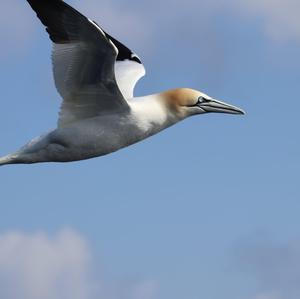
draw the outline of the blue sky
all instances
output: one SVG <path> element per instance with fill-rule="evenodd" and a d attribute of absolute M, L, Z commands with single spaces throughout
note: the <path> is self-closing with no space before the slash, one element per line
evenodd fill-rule
<path fill-rule="evenodd" d="M 145 141 L 108 156 L 70 164 L 46 164 L 2 167 L 0 171 L 1 186 L 0 209 L 0 297 L 4 299 L 55 299 L 199 299 L 292 299 L 299 298 L 300 261 L 299 202 L 300 143 L 298 136 L 300 101 L 299 95 L 300 63 L 299 59 L 300 39 L 299 2 L 291 0 L 282 3 L 276 0 L 248 1 L 173 1 L 103 1 L 69 1 L 140 55 L 147 69 L 147 75 L 138 85 L 136 93 L 140 95 L 178 87 L 196 88 L 214 97 L 242 107 L 248 114 L 243 117 L 228 115 L 206 115 L 191 118 Z M 0 36 L 3 41 L 1 52 L 1 154 L 13 151 L 34 137 L 55 127 L 60 100 L 53 83 L 50 58 L 51 45 L 43 28 L 25 1 L 12 0 L 6 3 L 0 13 Z"/>

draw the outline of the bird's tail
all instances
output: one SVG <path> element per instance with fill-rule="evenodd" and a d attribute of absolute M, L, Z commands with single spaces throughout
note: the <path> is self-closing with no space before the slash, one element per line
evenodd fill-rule
<path fill-rule="evenodd" d="M 17 156 L 13 154 L 11 154 L 1 157 L 0 158 L 0 166 L 11 164 L 14 164 L 16 161 Z"/>

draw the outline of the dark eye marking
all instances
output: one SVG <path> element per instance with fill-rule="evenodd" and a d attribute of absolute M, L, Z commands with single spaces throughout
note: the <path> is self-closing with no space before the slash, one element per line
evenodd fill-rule
<path fill-rule="evenodd" d="M 198 99 L 196 104 L 188 106 L 189 107 L 198 107 L 202 104 L 209 102 L 210 102 L 210 100 L 205 98 L 202 96 L 201 95 Z"/>
<path fill-rule="evenodd" d="M 198 99 L 198 103 L 196 104 L 199 104 L 204 103 L 210 101 L 202 96 L 201 95 Z"/>

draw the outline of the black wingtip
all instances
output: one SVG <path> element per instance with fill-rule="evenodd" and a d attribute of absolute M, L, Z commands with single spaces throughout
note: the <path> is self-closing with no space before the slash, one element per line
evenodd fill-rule
<path fill-rule="evenodd" d="M 27 0 L 32 9 L 36 12 L 37 16 L 46 28 L 50 38 L 54 43 L 67 43 L 73 40 L 77 40 L 77 33 L 80 29 L 80 20 L 86 19 L 85 17 L 72 7 L 61 0 Z M 66 31 L 67 26 L 65 24 L 72 26 L 73 32 Z"/>
<path fill-rule="evenodd" d="M 107 39 L 111 41 L 116 47 L 118 50 L 118 55 L 116 60 L 118 61 L 122 61 L 127 60 L 134 61 L 140 64 L 142 64 L 141 60 L 139 59 L 137 55 L 130 50 L 130 49 L 103 30 L 104 33 Z M 101 28 L 97 22 L 95 21 L 92 22 L 100 28 Z"/>

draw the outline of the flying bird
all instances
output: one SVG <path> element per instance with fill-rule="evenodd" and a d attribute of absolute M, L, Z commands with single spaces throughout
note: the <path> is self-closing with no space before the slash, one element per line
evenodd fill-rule
<path fill-rule="evenodd" d="M 49 133 L 35 138 L 19 150 L 0 159 L 0 165 L 11 164 L 26 164 L 42 162 L 66 162 L 82 160 L 109 154 L 151 136 L 176 123 L 194 115 L 214 112 L 236 114 L 244 114 L 243 110 L 239 108 L 214 99 L 202 92 L 186 88 L 180 88 L 156 94 L 139 97 L 133 95 L 134 88 L 139 79 L 145 75 L 145 69 L 138 55 L 104 31 L 96 22 L 86 17 L 62 0 L 26 0 L 29 4 L 45 27 L 53 44 L 52 59 L 55 85 L 63 100 L 58 119 L 57 128 Z"/>

